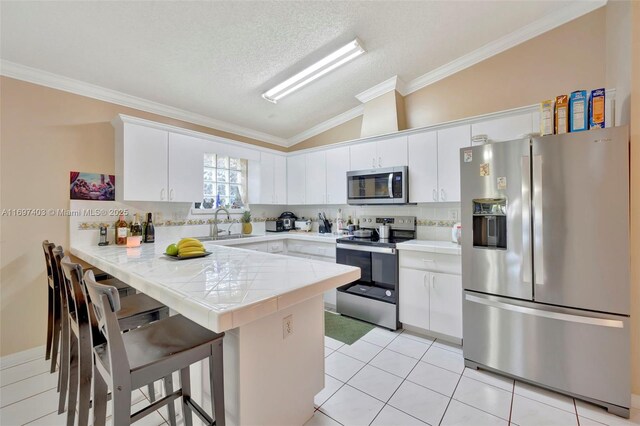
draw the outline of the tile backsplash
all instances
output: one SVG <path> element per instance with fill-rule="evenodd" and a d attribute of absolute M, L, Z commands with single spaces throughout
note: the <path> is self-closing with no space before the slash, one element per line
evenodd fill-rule
<path fill-rule="evenodd" d="M 318 226 L 317 218 L 319 212 L 324 212 L 331 221 L 335 220 L 338 210 L 342 210 L 342 218 L 346 221 L 350 215 L 356 224 L 358 218 L 364 216 L 417 216 L 417 239 L 449 241 L 451 237 L 451 227 L 460 220 L 460 203 L 426 203 L 417 205 L 389 206 L 312 205 L 296 206 L 254 205 L 250 207 L 254 224 L 254 232 L 264 232 L 263 221 L 276 218 L 284 211 L 291 211 L 299 217 L 310 218 L 313 222 L 312 231 L 317 232 Z M 125 203 L 115 202 L 103 202 L 70 200 L 71 220 L 71 231 L 90 230 L 96 231 L 101 223 L 111 227 L 117 219 L 117 211 L 127 210 L 126 220 L 131 221 L 134 213 L 143 214 L 147 212 L 153 213 L 154 223 L 159 233 L 165 228 L 169 232 L 169 227 L 197 226 L 198 230 L 187 231 L 204 233 L 213 222 L 214 214 L 192 214 L 192 203 L 129 202 Z M 222 211 L 217 220 L 228 225 L 233 233 L 240 232 L 239 220 L 242 213 L 231 213 L 229 220 Z M 178 229 L 173 229 L 171 233 L 179 232 Z"/>

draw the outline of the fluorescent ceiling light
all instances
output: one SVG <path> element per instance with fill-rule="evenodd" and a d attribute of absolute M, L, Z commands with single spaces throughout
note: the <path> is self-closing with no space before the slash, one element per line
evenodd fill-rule
<path fill-rule="evenodd" d="M 332 53 L 288 79 L 262 94 L 263 98 L 271 102 L 275 103 L 280 99 L 344 64 L 366 52 L 357 38 L 351 42 Z"/>

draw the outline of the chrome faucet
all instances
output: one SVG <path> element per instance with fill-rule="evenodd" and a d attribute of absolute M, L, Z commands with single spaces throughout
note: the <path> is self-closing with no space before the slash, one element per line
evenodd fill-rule
<path fill-rule="evenodd" d="M 220 232 L 224 232 L 225 231 L 220 231 L 219 232 L 217 223 L 219 210 L 224 210 L 227 214 L 227 219 L 230 220 L 230 215 L 229 211 L 225 208 L 224 207 L 220 207 L 218 208 L 217 208 L 214 214 L 214 221 L 210 229 L 211 230 L 210 235 L 213 239 L 217 239 L 218 236 Z M 231 227 L 230 226 L 228 230 L 227 231 L 229 235 Z"/>

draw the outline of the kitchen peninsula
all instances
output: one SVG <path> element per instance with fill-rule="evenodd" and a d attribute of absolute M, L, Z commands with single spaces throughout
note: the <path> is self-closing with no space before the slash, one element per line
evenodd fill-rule
<path fill-rule="evenodd" d="M 174 241 L 158 241 L 134 249 L 114 245 L 103 247 L 72 242 L 71 253 L 165 304 L 174 311 L 215 332 L 224 332 L 225 404 L 227 424 L 236 425 L 261 424 L 265 425 L 304 424 L 314 413 L 313 397 L 324 388 L 324 337 L 323 292 L 353 281 L 361 277 L 359 268 L 325 262 L 257 252 L 205 242 L 206 249 L 213 253 L 207 257 L 178 261 L 163 255 L 164 247 Z M 201 394 L 204 401 L 208 398 L 207 374 L 203 374 L 204 379 L 192 385 L 202 385 Z M 198 369 L 192 367 L 192 378 Z"/>

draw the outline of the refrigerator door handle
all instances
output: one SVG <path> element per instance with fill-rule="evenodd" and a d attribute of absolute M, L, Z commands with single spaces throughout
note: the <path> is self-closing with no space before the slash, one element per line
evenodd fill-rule
<path fill-rule="evenodd" d="M 523 257 L 522 280 L 525 283 L 530 284 L 532 275 L 531 233 L 531 216 L 530 212 L 531 204 L 530 198 L 531 194 L 530 187 L 530 156 L 523 156 L 521 160 L 521 166 L 522 174 L 521 178 L 522 220 L 522 253 Z"/>
<path fill-rule="evenodd" d="M 532 160 L 533 172 L 533 224 L 534 268 L 534 274 L 535 284 L 540 285 L 544 285 L 545 281 L 544 255 L 543 244 L 543 210 L 542 156 L 540 155 L 534 155 Z"/>
<path fill-rule="evenodd" d="M 599 326 L 615 328 L 624 328 L 624 321 L 610 319 L 593 317 L 550 311 L 523 306 L 506 303 L 490 299 L 483 298 L 465 293 L 465 300 L 495 308 L 541 317 L 569 322 L 580 323 Z"/>

